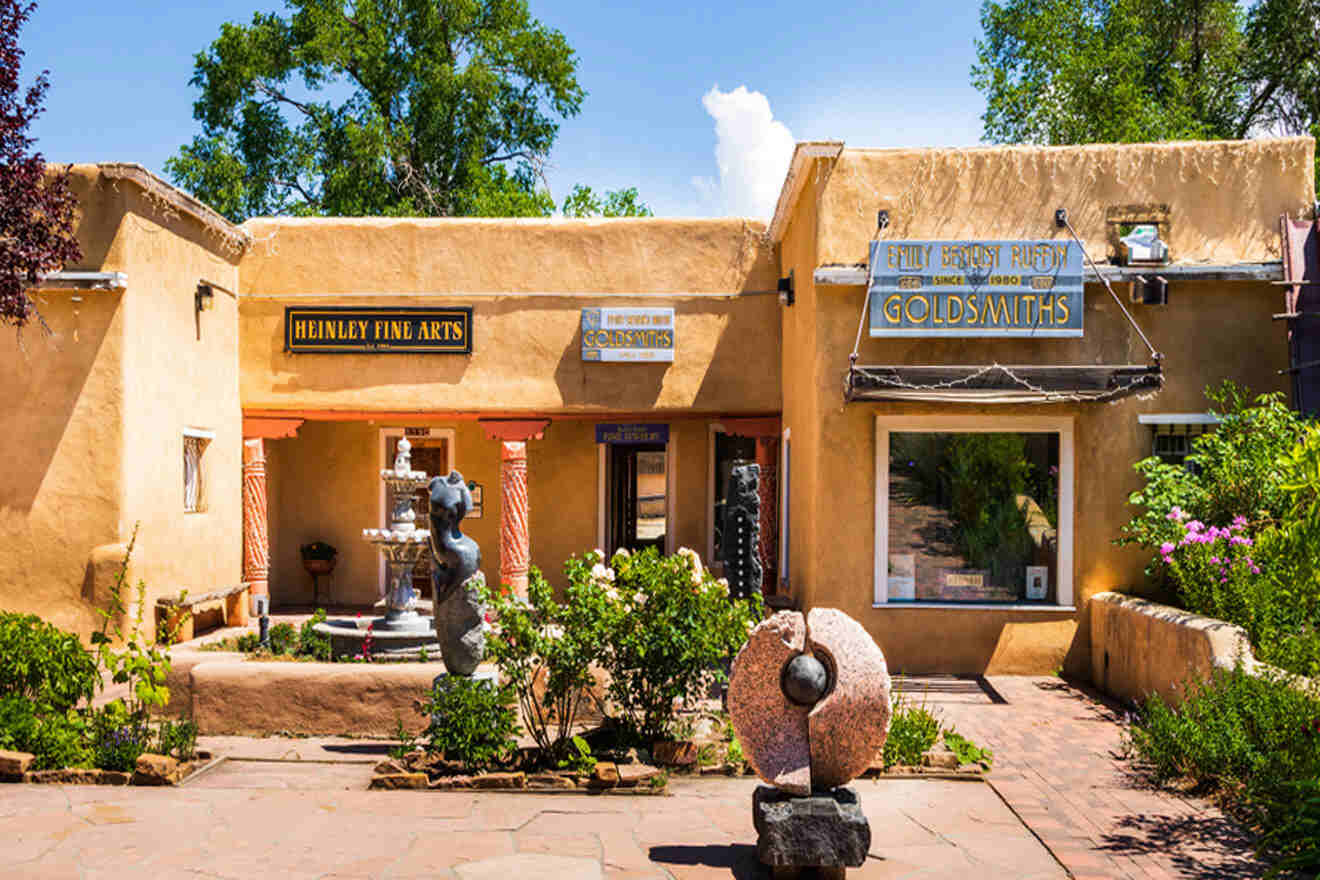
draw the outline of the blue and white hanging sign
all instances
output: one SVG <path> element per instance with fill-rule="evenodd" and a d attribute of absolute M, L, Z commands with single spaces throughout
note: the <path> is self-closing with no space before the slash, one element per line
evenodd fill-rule
<path fill-rule="evenodd" d="M 619 362 L 672 362 L 674 358 L 675 336 L 674 308 L 637 308 L 607 307 L 603 308 L 585 308 L 581 310 L 582 350 L 582 361 Z"/>
<path fill-rule="evenodd" d="M 1083 268 L 1081 251 L 1074 242 L 1048 240 L 996 241 L 872 241 L 870 244 L 870 336 L 1017 337 L 1079 337 L 1083 335 Z"/>

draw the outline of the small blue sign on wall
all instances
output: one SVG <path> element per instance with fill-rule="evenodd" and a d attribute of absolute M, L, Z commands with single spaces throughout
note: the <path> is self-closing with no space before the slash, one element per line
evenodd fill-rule
<path fill-rule="evenodd" d="M 998 241 L 949 241 L 905 240 L 870 242 L 870 336 L 1019 337 L 1079 337 L 1083 335 L 1083 269 L 1081 251 L 1074 242 L 1051 240 Z"/>
<path fill-rule="evenodd" d="M 620 445 L 667 444 L 669 437 L 669 425 L 661 423 L 657 424 L 596 424 L 596 442 Z"/>

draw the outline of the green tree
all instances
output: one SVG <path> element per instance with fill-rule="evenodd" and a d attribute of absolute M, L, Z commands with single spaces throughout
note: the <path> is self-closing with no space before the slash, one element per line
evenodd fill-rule
<path fill-rule="evenodd" d="M 288 16 L 257 12 L 249 25 L 226 23 L 211 47 L 197 55 L 191 83 L 202 91 L 193 109 L 204 130 L 165 164 L 172 179 L 236 222 L 258 214 L 351 215 L 547 215 L 554 209 L 549 194 L 535 184 L 558 130 L 558 120 L 577 114 L 585 94 L 577 80 L 577 58 L 562 34 L 531 18 L 525 0 L 287 0 Z"/>
<path fill-rule="evenodd" d="M 983 117 L 985 138 L 993 142 L 1064 143 L 1156 141 L 1174 139 L 1244 138 L 1261 133 L 1320 133 L 1320 0 L 1259 0 L 1250 4 L 1221 0 L 987 0 L 981 7 L 983 38 L 977 41 L 978 62 L 972 67 L 972 82 L 988 99 Z"/>
<path fill-rule="evenodd" d="M 641 201 L 637 189 L 632 187 L 614 191 L 607 191 L 603 198 L 597 196 L 589 186 L 577 184 L 563 202 L 562 212 L 565 217 L 580 218 L 600 216 L 607 217 L 650 217 L 654 214 L 649 207 Z"/>

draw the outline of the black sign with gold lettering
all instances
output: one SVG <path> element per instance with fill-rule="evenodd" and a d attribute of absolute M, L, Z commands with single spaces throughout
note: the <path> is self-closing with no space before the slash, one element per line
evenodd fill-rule
<path fill-rule="evenodd" d="M 285 349 L 292 353 L 430 353 L 469 354 L 472 349 L 472 307 L 417 308 L 292 307 L 285 307 Z"/>

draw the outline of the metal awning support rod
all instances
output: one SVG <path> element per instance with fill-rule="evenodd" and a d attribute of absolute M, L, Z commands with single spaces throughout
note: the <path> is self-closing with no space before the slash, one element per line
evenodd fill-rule
<path fill-rule="evenodd" d="M 1072 226 L 1068 217 L 1066 209 L 1061 209 L 1055 211 L 1056 224 L 1066 228 L 1081 250 L 1084 260 L 1099 277 L 1102 283 L 1133 328 L 1147 346 L 1153 360 L 1157 363 L 1162 360 L 1162 356 L 1155 348 L 1135 320 L 1120 298 L 1113 289 L 1108 279 L 1099 273 L 1097 265 L 1090 257 L 1084 245 Z"/>

